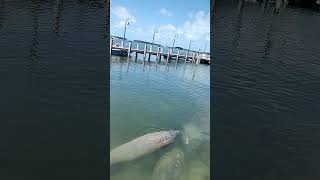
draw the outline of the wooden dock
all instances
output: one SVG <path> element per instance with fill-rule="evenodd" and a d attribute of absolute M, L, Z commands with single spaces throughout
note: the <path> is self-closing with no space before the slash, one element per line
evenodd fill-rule
<path fill-rule="evenodd" d="M 157 45 L 149 43 L 143 43 L 144 46 L 141 47 L 141 44 L 137 41 L 131 41 L 123 39 L 118 39 L 118 44 L 114 38 L 110 38 L 110 54 L 115 55 L 123 56 L 127 56 L 130 57 L 132 53 L 133 54 L 135 55 L 135 59 L 137 59 L 139 53 L 143 55 L 143 61 L 147 61 L 146 60 L 150 62 L 151 56 L 154 56 L 158 64 L 159 63 L 160 63 L 162 59 L 168 63 L 169 62 L 174 59 L 178 62 L 180 60 L 187 62 L 190 62 L 198 64 L 202 63 L 209 64 L 210 64 L 210 56 L 208 53 L 192 51 L 190 50 L 184 50 L 173 48 L 167 48 L 160 45 Z M 132 45 L 135 44 L 135 46 Z M 169 50 L 164 50 L 167 49 Z"/>

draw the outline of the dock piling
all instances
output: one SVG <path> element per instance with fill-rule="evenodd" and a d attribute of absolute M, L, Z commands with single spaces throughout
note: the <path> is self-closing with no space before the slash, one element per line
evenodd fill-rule
<path fill-rule="evenodd" d="M 129 42 L 128 53 L 128 57 L 130 57 L 131 49 L 131 42 Z"/>
<path fill-rule="evenodd" d="M 201 63 L 200 62 L 200 53 L 198 53 L 196 65 L 197 64 Z"/>
<path fill-rule="evenodd" d="M 147 45 L 147 44 L 145 44 L 144 51 L 144 61 L 146 57 Z"/>
<path fill-rule="evenodd" d="M 180 50 L 178 50 L 177 53 L 176 61 L 180 60 L 179 59 L 180 54 Z"/>
<path fill-rule="evenodd" d="M 156 57 L 157 63 L 159 59 L 159 55 L 160 47 L 157 48 L 157 53 Z"/>
<path fill-rule="evenodd" d="M 188 52 L 186 52 L 185 59 L 185 63 L 187 61 L 188 57 Z"/>
<path fill-rule="evenodd" d="M 193 51 L 192 60 L 193 64 L 195 60 L 195 53 Z"/>
<path fill-rule="evenodd" d="M 150 52 L 154 51 L 152 50 L 153 46 L 151 44 L 150 47 Z"/>
<path fill-rule="evenodd" d="M 167 59 L 167 64 L 169 62 L 170 58 L 171 49 L 168 50 Z"/>
<path fill-rule="evenodd" d="M 159 61 L 160 64 L 162 56 L 163 51 L 162 47 L 160 50 Z"/>

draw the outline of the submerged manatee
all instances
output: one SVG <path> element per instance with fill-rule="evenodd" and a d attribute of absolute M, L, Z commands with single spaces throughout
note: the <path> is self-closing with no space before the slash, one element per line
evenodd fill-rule
<path fill-rule="evenodd" d="M 181 149 L 177 148 L 175 148 L 170 151 L 164 154 L 156 164 L 152 175 L 152 180 L 179 180 L 179 178 L 181 175 L 183 171 L 184 159 L 184 154 Z"/>
<path fill-rule="evenodd" d="M 163 131 L 151 133 L 145 135 L 137 138 L 114 149 L 110 151 L 110 165 L 113 165 L 117 163 L 133 160 L 137 159 L 142 156 L 153 152 L 175 141 L 176 135 L 180 132 L 178 131 L 171 130 L 169 131 Z"/>
<path fill-rule="evenodd" d="M 184 180 L 209 180 L 210 178 L 210 172 L 209 167 L 205 165 L 205 164 L 200 161 L 192 161 L 190 165 L 189 163 L 189 168 L 186 174 L 184 175 L 187 176 L 182 179 Z"/>

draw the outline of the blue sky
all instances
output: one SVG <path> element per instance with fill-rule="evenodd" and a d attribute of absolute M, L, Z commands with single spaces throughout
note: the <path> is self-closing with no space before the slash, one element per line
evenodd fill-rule
<path fill-rule="evenodd" d="M 152 41 L 154 29 L 158 29 L 158 32 L 155 36 L 155 43 L 157 43 L 168 46 L 172 46 L 174 35 L 177 34 L 175 46 L 180 46 L 186 48 L 188 48 L 190 40 L 192 40 L 191 49 L 195 50 L 204 49 L 206 42 L 207 42 L 206 52 L 210 50 L 210 0 L 111 0 L 110 15 L 111 29 L 111 35 L 123 36 L 125 20 L 126 18 L 130 18 L 129 23 L 130 23 L 127 27 L 126 38 L 132 40 L 138 39 L 136 40 Z"/>

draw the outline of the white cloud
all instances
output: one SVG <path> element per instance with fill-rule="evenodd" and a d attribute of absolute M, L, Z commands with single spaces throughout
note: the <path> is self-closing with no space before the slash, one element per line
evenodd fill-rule
<path fill-rule="evenodd" d="M 183 33 L 187 39 L 192 40 L 198 40 L 207 39 L 210 33 L 210 14 L 202 11 L 198 11 L 198 12 L 194 14 L 191 16 L 191 20 L 187 21 L 183 24 L 182 29 Z"/>
<path fill-rule="evenodd" d="M 130 18 L 129 22 L 131 23 L 135 23 L 136 21 L 136 20 L 135 16 L 131 14 L 127 8 L 122 6 L 117 6 L 113 8 L 111 8 L 111 14 L 115 16 L 114 17 L 118 20 L 116 24 L 113 24 L 113 26 L 117 27 L 121 28 L 119 27 L 124 27 L 126 19 L 129 18 Z M 110 17 L 113 18 L 113 16 Z"/>
<path fill-rule="evenodd" d="M 157 42 L 163 45 L 168 46 L 172 46 L 173 39 L 175 34 L 177 31 L 177 27 L 171 24 L 163 24 L 165 25 L 161 25 L 158 27 Z"/>
<path fill-rule="evenodd" d="M 159 11 L 160 15 L 163 16 L 168 16 L 168 17 L 172 16 L 172 14 L 169 10 L 165 8 L 161 8 Z"/>
<path fill-rule="evenodd" d="M 184 44 L 184 46 L 188 44 L 190 40 L 193 40 L 195 47 L 199 48 L 203 48 L 200 46 L 206 41 L 210 41 L 210 14 L 202 11 L 197 11 L 199 12 L 189 14 L 190 19 L 186 21 L 179 26 L 171 25 L 173 24 L 168 24 L 160 25 L 159 28 L 159 34 L 157 35 L 160 43 L 164 43 L 162 44 L 165 45 L 171 46 L 175 34 L 177 34 L 177 41 L 178 45 L 180 44 Z"/>
<path fill-rule="evenodd" d="M 190 40 L 194 40 L 190 48 L 195 50 L 202 49 L 207 41 L 207 49 L 209 49 L 210 43 L 210 14 L 203 11 L 190 11 L 187 15 L 186 13 L 187 20 L 179 24 L 172 24 L 170 23 L 157 25 L 147 26 L 143 26 L 135 24 L 136 20 L 135 16 L 128 9 L 122 6 L 117 6 L 111 9 L 112 16 L 111 17 L 111 23 L 112 29 L 114 29 L 112 33 L 119 35 L 122 33 L 126 18 L 130 18 L 130 26 L 127 30 L 129 39 L 136 39 L 148 41 L 151 41 L 154 30 L 154 28 L 158 28 L 158 32 L 155 37 L 155 42 L 167 46 L 172 46 L 172 44 L 175 34 L 177 34 L 175 46 L 179 46 L 187 48 Z"/>
<path fill-rule="evenodd" d="M 159 27 L 159 31 L 165 32 L 176 31 L 177 29 L 174 25 L 170 24 L 165 24 L 167 25 L 162 25 Z"/>

